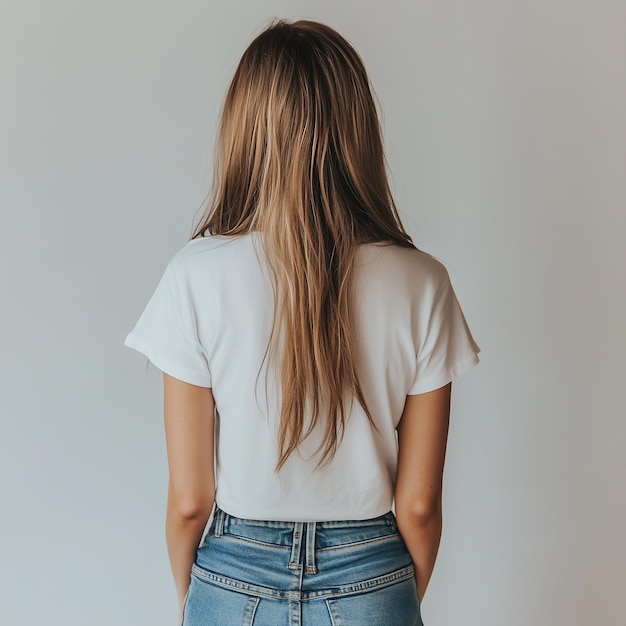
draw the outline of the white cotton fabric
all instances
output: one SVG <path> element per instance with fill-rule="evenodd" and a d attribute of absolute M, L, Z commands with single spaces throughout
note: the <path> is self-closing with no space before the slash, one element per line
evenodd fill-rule
<path fill-rule="evenodd" d="M 393 245 L 367 244 L 359 246 L 354 267 L 354 296 L 355 326 L 359 358 L 357 369 L 365 398 L 379 431 L 373 430 L 358 402 L 354 401 L 341 445 L 331 463 L 315 471 L 316 449 L 321 440 L 319 431 L 314 431 L 296 454 L 291 455 L 279 473 L 275 471 L 278 455 L 277 432 L 280 409 L 280 386 L 275 374 L 262 363 L 270 334 L 273 316 L 273 294 L 258 232 L 234 237 L 215 235 L 191 240 L 174 255 L 133 330 L 127 336 L 123 344 L 144 354 L 157 368 L 184 382 L 211 388 L 216 404 L 216 501 L 219 507 L 232 515 L 250 519 L 292 521 L 357 520 L 379 516 L 391 510 L 397 463 L 397 426 L 408 394 L 419 394 L 442 387 L 478 363 L 480 349 L 472 337 L 444 266 L 425 252 Z"/>

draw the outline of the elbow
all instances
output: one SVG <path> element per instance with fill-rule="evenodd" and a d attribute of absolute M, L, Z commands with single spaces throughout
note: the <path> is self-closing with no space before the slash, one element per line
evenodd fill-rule
<path fill-rule="evenodd" d="M 214 504 L 214 494 L 188 494 L 184 495 L 170 496 L 169 501 L 169 507 L 171 512 L 178 518 L 184 521 L 206 521 L 210 515 Z"/>
<path fill-rule="evenodd" d="M 396 517 L 400 526 L 408 525 L 415 526 L 429 525 L 433 520 L 440 519 L 442 514 L 442 507 L 441 498 L 417 498 L 415 499 L 403 500 L 401 499 L 396 501 Z"/>
<path fill-rule="evenodd" d="M 212 507 L 212 503 L 198 502 L 189 501 L 177 505 L 176 510 L 178 517 L 185 521 L 206 521 L 211 513 Z"/>

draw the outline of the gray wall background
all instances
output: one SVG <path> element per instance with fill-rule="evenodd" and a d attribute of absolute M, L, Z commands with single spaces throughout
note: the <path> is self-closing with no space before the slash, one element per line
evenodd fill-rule
<path fill-rule="evenodd" d="M 417 245 L 445 261 L 467 318 L 482 351 L 482 363 L 455 384 L 445 480 L 444 532 L 438 560 L 422 609 L 427 626 L 622 625 L 626 566 L 626 430 L 622 397 L 625 373 L 626 165 L 626 48 L 623 35 L 626 7 L 622 1 L 499 0 L 402 2 L 326 1 L 203 2 L 35 0 L 20 3 L 1 0 L 0 5 L 0 138 L 1 416 L 0 623 L 18 625 L 174 625 L 177 611 L 163 533 L 167 475 L 160 372 L 122 345 L 172 254 L 184 244 L 209 187 L 217 115 L 226 86 L 246 45 L 271 17 L 308 17 L 330 23 L 352 41 L 363 56 L 380 102 L 395 197 Z"/>

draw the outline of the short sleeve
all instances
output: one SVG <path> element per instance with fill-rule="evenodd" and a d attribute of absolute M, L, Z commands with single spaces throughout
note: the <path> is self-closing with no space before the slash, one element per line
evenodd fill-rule
<path fill-rule="evenodd" d="M 452 286 L 447 270 L 441 265 L 442 272 L 428 311 L 422 310 L 423 321 L 419 324 L 421 338 L 420 345 L 416 355 L 416 372 L 408 394 L 415 395 L 440 388 L 467 371 L 479 362 L 478 354 L 481 350 L 473 338 Z"/>
<path fill-rule="evenodd" d="M 175 378 L 194 385 L 211 388 L 211 378 L 205 351 L 198 337 L 196 319 L 192 298 L 186 285 L 181 281 L 172 259 L 167 266 L 154 292 L 134 328 L 126 337 L 124 345 L 142 353 L 159 369 Z"/>

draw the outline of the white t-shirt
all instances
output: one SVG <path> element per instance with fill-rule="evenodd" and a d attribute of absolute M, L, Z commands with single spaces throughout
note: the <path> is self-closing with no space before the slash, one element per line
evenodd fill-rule
<path fill-rule="evenodd" d="M 170 260 L 156 289 L 124 345 L 142 352 L 157 368 L 182 381 L 212 389 L 216 405 L 216 502 L 224 511 L 239 517 L 262 520 L 307 521 L 363 519 L 379 516 L 391 510 L 397 463 L 397 426 L 408 394 L 418 394 L 442 387 L 477 363 L 480 349 L 472 337 L 444 266 L 425 252 L 393 245 L 361 244 L 354 264 L 354 319 L 359 360 L 357 371 L 368 407 L 379 431 L 373 429 L 359 403 L 354 400 L 342 442 L 330 464 L 315 470 L 318 457 L 312 457 L 321 440 L 319 430 L 313 433 L 277 474 L 277 430 L 280 413 L 280 384 L 265 364 L 258 374 L 269 339 L 273 316 L 272 288 L 258 232 L 235 237 L 215 235 L 191 240 Z"/>

